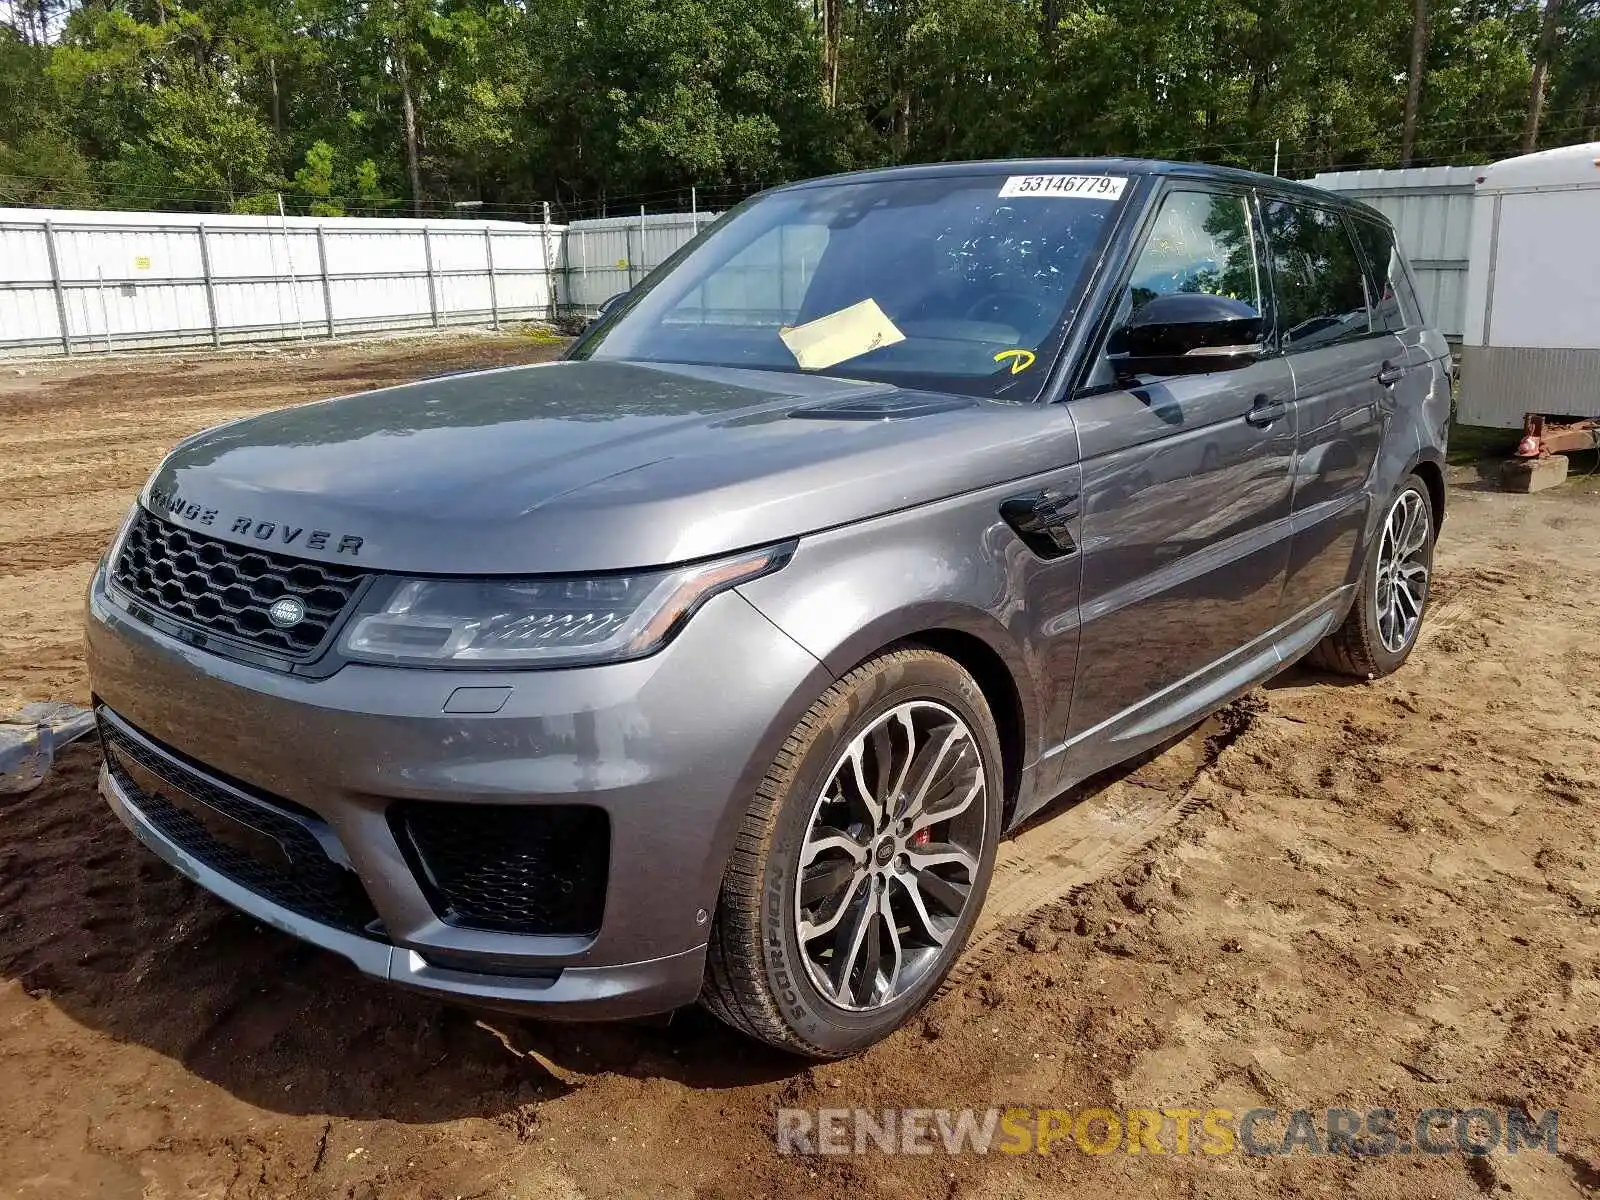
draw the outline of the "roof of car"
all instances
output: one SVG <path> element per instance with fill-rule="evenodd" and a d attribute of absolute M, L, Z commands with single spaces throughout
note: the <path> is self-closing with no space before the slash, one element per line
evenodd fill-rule
<path fill-rule="evenodd" d="M 804 188 L 829 183 L 982 175 L 1070 173 L 1149 175 L 1228 182 L 1257 187 L 1270 187 L 1275 191 L 1370 212 L 1375 211 L 1363 203 L 1311 185 L 1261 173 L 1211 164 L 1128 158 L 1037 158 L 943 162 L 872 169 L 805 180 L 771 189 L 777 191 Z"/>

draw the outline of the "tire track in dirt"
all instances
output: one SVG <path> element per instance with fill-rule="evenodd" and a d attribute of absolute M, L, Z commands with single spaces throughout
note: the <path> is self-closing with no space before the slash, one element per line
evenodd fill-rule
<path fill-rule="evenodd" d="M 0 564 L 1 578 L 19 578 L 29 572 L 96 561 L 106 549 L 114 531 L 114 523 L 96 522 L 91 528 L 56 532 L 47 539 L 28 538 L 11 541 L 0 539 L 0 552 L 4 557 Z"/>
<path fill-rule="evenodd" d="M 30 565 L 58 565 L 81 557 L 81 546 L 69 544 L 67 540 L 78 534 L 108 539 L 112 530 L 133 501 L 133 493 L 121 487 L 108 486 L 102 478 L 96 486 L 69 496 L 51 498 L 45 502 L 36 497 L 10 499 L 8 511 L 0 519 L 0 573 L 13 568 L 19 563 Z"/>
<path fill-rule="evenodd" d="M 1250 728 L 1260 704 L 1247 699 L 1233 704 L 1132 765 L 1092 778 L 1027 822 L 1023 829 L 1001 845 L 985 904 L 966 951 L 950 978 L 955 985 L 982 971 L 991 954 L 1008 947 L 1013 936 L 1043 912 L 1057 907 L 1085 888 L 1117 874 L 1143 849 L 1207 802 L 1203 784 L 1225 749 Z"/>

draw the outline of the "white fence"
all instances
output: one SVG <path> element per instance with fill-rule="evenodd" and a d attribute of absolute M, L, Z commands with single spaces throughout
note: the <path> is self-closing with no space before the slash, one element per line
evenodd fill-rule
<path fill-rule="evenodd" d="M 606 298 L 627 291 L 716 218 L 716 214 L 700 213 L 577 220 L 565 227 L 562 267 L 563 283 L 563 307 L 592 313 Z"/>
<path fill-rule="evenodd" d="M 236 342 L 549 317 L 557 311 L 563 227 L 501 222 L 248 217 L 227 215 L 0 209 L 0 354 L 100 352 L 124 348 Z"/>
<path fill-rule="evenodd" d="M 1448 339 L 1459 342 L 1465 329 L 1465 301 L 1475 179 L 1484 171 L 1482 167 L 1437 167 L 1365 170 L 1317 174 L 1311 184 L 1361 200 L 1384 212 L 1396 227 L 1400 246 L 1415 274 L 1424 311 Z"/>

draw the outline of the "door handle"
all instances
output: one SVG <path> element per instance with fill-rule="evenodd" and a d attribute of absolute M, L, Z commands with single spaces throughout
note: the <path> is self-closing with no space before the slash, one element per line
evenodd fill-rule
<path fill-rule="evenodd" d="M 1385 361 L 1376 377 L 1378 382 L 1385 387 L 1393 387 L 1406 373 L 1405 367 L 1392 361 Z"/>
<path fill-rule="evenodd" d="M 1280 401 L 1273 401 L 1264 394 L 1256 397 L 1252 407 L 1245 416 L 1245 420 L 1254 427 L 1261 428 L 1269 426 L 1287 413 L 1288 409 L 1286 404 Z"/>

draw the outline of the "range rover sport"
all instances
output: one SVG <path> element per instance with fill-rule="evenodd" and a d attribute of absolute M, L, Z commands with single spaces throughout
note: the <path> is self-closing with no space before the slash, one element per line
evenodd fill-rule
<path fill-rule="evenodd" d="M 87 643 L 108 802 L 146 846 L 226 901 L 379 977 L 471 1003 L 581 1019 L 649 1015 L 698 1001 L 747 1034 L 812 1057 L 843 1056 L 887 1035 L 929 999 L 969 937 L 1002 835 L 1077 781 L 1158 744 L 1300 657 L 1360 678 L 1393 672 L 1413 649 L 1427 603 L 1449 407 L 1448 349 L 1424 318 L 1391 228 L 1376 211 L 1302 185 L 1226 169 L 1120 159 L 926 165 L 817 180 L 771 190 L 735 208 L 604 313 L 560 362 L 426 380 L 248 418 L 190 437 L 155 470 L 93 577 Z"/>

